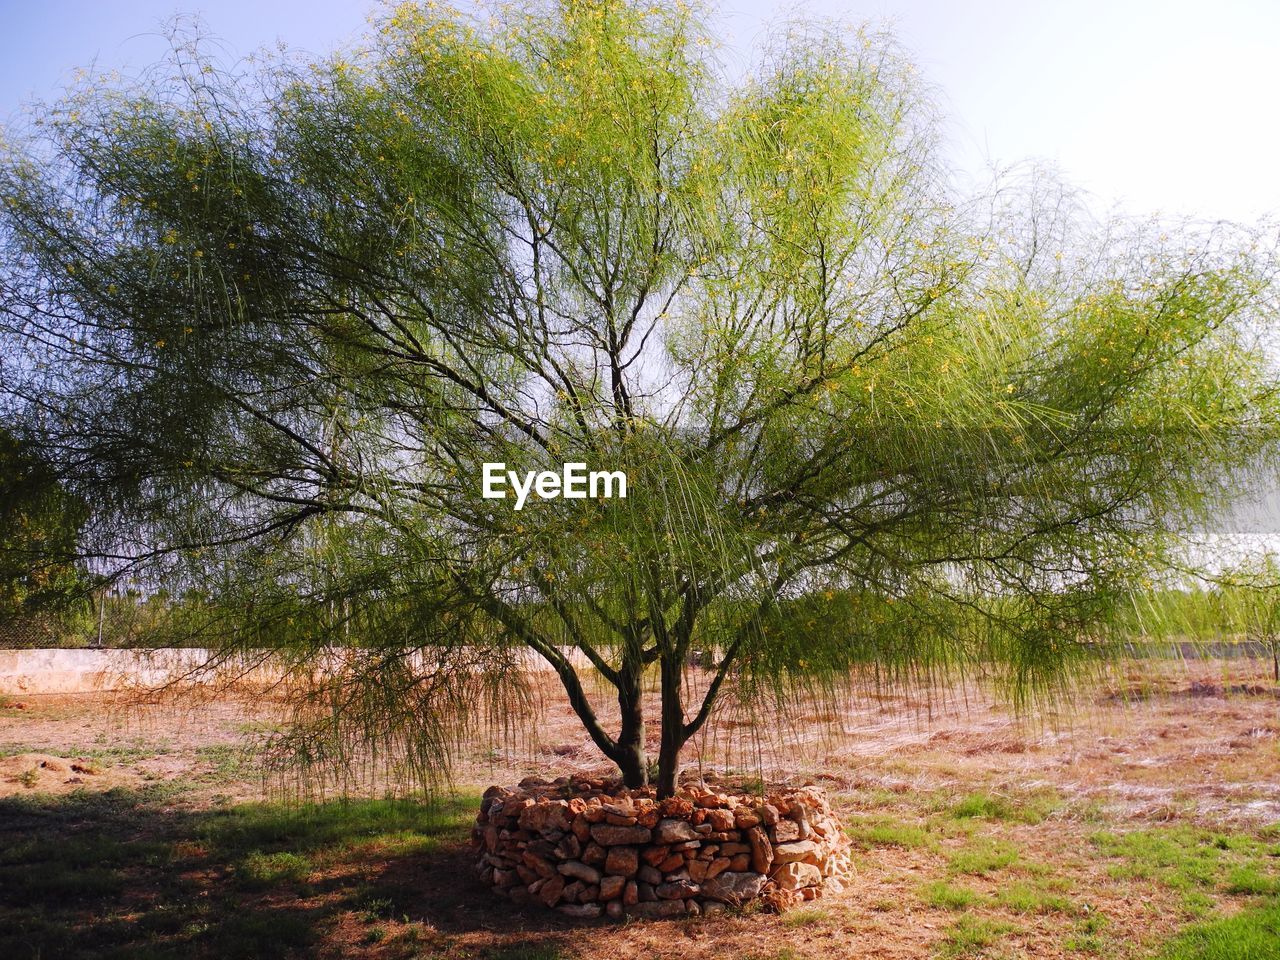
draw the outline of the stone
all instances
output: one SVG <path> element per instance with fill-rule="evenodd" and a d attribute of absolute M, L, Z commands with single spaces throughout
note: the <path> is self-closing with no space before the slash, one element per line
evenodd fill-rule
<path fill-rule="evenodd" d="M 557 868 L 559 873 L 582 881 L 586 884 L 598 884 L 601 878 L 601 874 L 599 870 L 585 863 L 576 860 L 562 863 Z"/>
<path fill-rule="evenodd" d="M 683 916 L 686 910 L 684 902 L 680 900 L 658 900 L 660 901 L 641 902 L 629 908 L 628 911 L 631 915 L 648 919 L 656 919 Z"/>
<path fill-rule="evenodd" d="M 546 906 L 551 907 L 555 906 L 560 899 L 565 887 L 565 880 L 560 876 L 556 876 L 545 881 L 538 893 L 539 897 Z"/>
<path fill-rule="evenodd" d="M 518 823 L 521 829 L 540 832 L 546 824 L 549 809 L 548 805 L 535 803 L 519 811 Z"/>
<path fill-rule="evenodd" d="M 549 877 L 555 874 L 555 866 L 547 860 L 527 850 L 522 854 L 522 860 L 525 866 L 532 869 L 542 877 Z"/>
<path fill-rule="evenodd" d="M 733 830 L 736 822 L 734 814 L 730 811 L 721 809 L 717 809 L 708 812 L 708 821 L 714 831 L 723 832 Z"/>
<path fill-rule="evenodd" d="M 563 831 L 568 830 L 574 816 L 570 811 L 569 804 L 561 799 L 548 803 L 547 828 Z"/>
<path fill-rule="evenodd" d="M 766 877 L 762 874 L 754 872 L 725 872 L 704 883 L 701 889 L 702 897 L 732 905 L 740 905 L 758 896 L 766 881 Z"/>
<path fill-rule="evenodd" d="M 850 843 L 820 788 L 808 787 L 754 799 L 723 794 L 703 786 L 684 787 L 674 797 L 659 802 L 648 789 L 625 791 L 614 781 L 577 775 L 548 782 L 531 777 L 519 791 L 488 790 L 469 835 L 482 882 L 517 905 L 530 900 L 574 918 L 711 915 L 754 900 L 765 909 L 782 909 L 847 890 L 851 878 Z"/>
<path fill-rule="evenodd" d="M 593 903 L 586 903 L 582 904 L 569 904 L 563 905 L 558 908 L 559 912 L 567 916 L 577 919 L 594 919 L 601 916 L 603 909 L 599 904 Z"/>
<path fill-rule="evenodd" d="M 644 844 L 650 842 L 654 832 L 647 828 L 638 826 L 621 826 L 601 823 L 592 825 L 591 834 L 594 841 L 602 846 L 629 845 Z"/>
<path fill-rule="evenodd" d="M 582 852 L 582 848 L 581 843 L 575 834 L 570 833 L 562 838 L 555 848 L 554 852 L 557 857 L 562 860 L 573 860 L 579 858 Z"/>
<path fill-rule="evenodd" d="M 660 821 L 653 832 L 653 839 L 656 844 L 670 844 L 699 839 L 699 835 L 691 824 L 685 820 L 667 818 Z"/>
<path fill-rule="evenodd" d="M 705 877 L 707 879 L 711 879 L 728 870 L 732 865 L 732 859 L 725 857 L 718 857 L 707 866 Z"/>
<path fill-rule="evenodd" d="M 668 873 L 679 869 L 683 866 L 685 859 L 681 853 L 676 853 L 671 855 L 668 859 L 659 864 L 657 868 L 661 873 Z"/>
<path fill-rule="evenodd" d="M 774 857 L 772 845 L 763 827 L 753 827 L 747 831 L 747 837 L 752 853 L 752 866 L 755 871 L 762 874 L 768 874 L 773 864 Z"/>
<path fill-rule="evenodd" d="M 689 817 L 693 811 L 693 803 L 686 798 L 678 797 L 671 797 L 661 801 L 659 808 L 661 816 L 666 818 L 675 817 Z"/>
<path fill-rule="evenodd" d="M 670 854 L 670 849 L 666 846 L 650 846 L 643 849 L 640 854 L 645 863 L 655 866 L 664 861 Z"/>
<path fill-rule="evenodd" d="M 800 827 L 798 823 L 789 819 L 780 819 L 771 831 L 773 841 L 778 844 L 801 840 Z"/>
<path fill-rule="evenodd" d="M 819 845 L 811 840 L 800 840 L 792 842 L 779 844 L 774 846 L 775 863 L 780 865 L 795 862 L 804 862 L 815 863 L 821 851 Z"/>
<path fill-rule="evenodd" d="M 654 889 L 658 899 L 671 900 L 682 900 L 698 894 L 700 889 L 699 885 L 691 880 L 682 879 L 661 884 Z"/>
<path fill-rule="evenodd" d="M 604 873 L 626 877 L 630 877 L 636 874 L 639 866 L 639 853 L 635 847 L 625 846 L 617 846 L 609 848 L 604 864 Z"/>
<path fill-rule="evenodd" d="M 780 867 L 770 876 L 780 889 L 793 891 L 806 887 L 819 885 L 822 880 L 821 873 L 815 865 L 800 862 L 791 862 Z"/>

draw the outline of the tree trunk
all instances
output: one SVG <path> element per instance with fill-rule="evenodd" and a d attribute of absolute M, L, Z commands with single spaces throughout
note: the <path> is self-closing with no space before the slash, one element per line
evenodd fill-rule
<path fill-rule="evenodd" d="M 645 728 L 642 706 L 642 692 L 641 679 L 643 667 L 637 652 L 633 656 L 629 650 L 624 656 L 619 674 L 618 697 L 621 715 L 621 724 L 617 744 L 617 754 L 614 758 L 621 772 L 625 786 L 632 789 L 648 785 L 648 762 L 645 740 Z"/>
<path fill-rule="evenodd" d="M 619 700 L 622 711 L 622 721 L 617 743 L 617 754 L 614 758 L 622 774 L 624 785 L 630 789 L 648 785 L 648 763 L 645 741 L 645 729 L 638 687 L 632 696 L 630 691 L 620 691 Z"/>
<path fill-rule="evenodd" d="M 672 658 L 663 656 L 661 663 L 661 687 L 662 725 L 657 786 L 658 798 L 664 799 L 673 795 L 676 789 L 680 767 L 679 755 L 685 741 L 683 710 L 681 700 L 681 665 Z"/>

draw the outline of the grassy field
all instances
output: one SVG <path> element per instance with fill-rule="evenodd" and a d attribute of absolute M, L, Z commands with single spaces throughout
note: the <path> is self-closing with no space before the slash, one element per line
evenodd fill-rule
<path fill-rule="evenodd" d="M 339 957 L 505 960 L 676 957 L 788 960 L 837 957 L 1146 958 L 1153 960 L 1261 960 L 1280 956 L 1280 721 L 1274 689 L 1262 682 L 1215 683 L 1183 673 L 1137 697 L 1101 696 L 1085 723 L 1068 729 L 1027 728 L 987 703 L 902 728 L 897 719 L 875 734 L 871 710 L 858 737 L 800 771 L 828 787 L 855 844 L 857 880 L 846 894 L 779 916 L 755 915 L 583 927 L 532 907 L 519 911 L 488 893 L 471 873 L 466 837 L 478 793 L 469 785 L 433 804 L 363 798 L 302 805 L 261 799 L 263 786 L 239 746 L 259 728 L 221 714 L 186 728 L 137 726 L 90 751 L 74 741 L 99 705 L 53 698 L 0 705 L 0 736 L 9 773 L 0 803 L 0 958 Z M 565 758 L 564 744 L 549 742 L 486 772 L 509 783 L 533 766 L 554 773 L 590 757 Z M 61 759 L 68 770 L 52 774 L 38 757 Z M 39 771 L 22 783 L 22 764 Z"/>

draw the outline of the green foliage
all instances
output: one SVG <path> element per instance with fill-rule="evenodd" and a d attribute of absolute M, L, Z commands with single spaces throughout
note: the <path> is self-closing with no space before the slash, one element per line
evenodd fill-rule
<path fill-rule="evenodd" d="M 1158 960 L 1267 960 L 1275 955 L 1280 942 L 1280 902 L 1272 902 L 1263 906 L 1245 910 L 1229 918 L 1214 920 L 1194 925 L 1168 942 L 1158 955 Z"/>
<path fill-rule="evenodd" d="M 1221 508 L 1275 452 L 1275 371 L 1254 334 L 1267 321 L 1274 264 L 1246 232 L 1084 223 L 1061 191 L 1034 179 L 1002 189 L 986 204 L 952 194 L 937 155 L 935 120 L 906 60 L 888 37 L 796 24 L 773 39 L 743 79 L 717 65 L 703 15 L 690 7 L 597 0 L 501 8 L 489 20 L 433 3 L 388 7 L 359 49 L 314 61 L 225 68 L 193 36 L 138 82 L 85 83 L 14 131 L 0 169 L 0 339 L 17 356 L 11 401 L 68 491 L 94 510 L 88 550 L 117 573 L 180 597 L 157 640 L 209 643 L 222 661 L 266 649 L 283 663 L 301 698 L 278 755 L 324 771 L 389 767 L 432 785 L 444 782 L 457 744 L 483 723 L 509 732 L 530 701 L 518 659 L 528 649 L 550 662 L 591 739 L 633 785 L 649 779 L 641 697 L 648 682 L 661 686 L 660 791 L 673 789 L 681 749 L 723 701 L 782 711 L 862 685 L 898 688 L 965 673 L 990 677 L 1019 708 L 1066 694 L 1107 655 L 1128 599 L 1162 567 L 1180 531 Z M 628 473 L 628 498 L 515 504 L 479 497 L 482 463 L 551 470 L 568 461 Z M 606 730 L 585 672 L 611 689 L 622 721 Z M 699 653 L 711 676 L 691 697 L 687 665 Z"/>
<path fill-rule="evenodd" d="M 63 487 L 52 464 L 41 457 L 39 449 L 0 426 L 0 623 L 43 612 L 63 610 L 85 592 L 87 580 L 76 559 L 81 528 L 87 519 L 85 502 Z"/>

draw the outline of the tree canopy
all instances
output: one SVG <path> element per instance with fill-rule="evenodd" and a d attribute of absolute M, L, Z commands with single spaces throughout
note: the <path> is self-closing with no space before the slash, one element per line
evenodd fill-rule
<path fill-rule="evenodd" d="M 725 699 L 775 704 L 840 688 L 855 669 L 893 685 L 972 668 L 990 672 L 1019 703 L 1053 691 L 1103 653 L 1117 602 L 1158 568 L 1181 528 L 1227 503 L 1250 469 L 1274 457 L 1275 371 L 1259 341 L 1271 320 L 1271 261 L 1246 230 L 1091 222 L 1053 185 L 1032 177 L 980 197 L 960 198 L 941 163 L 935 116 L 907 60 L 887 36 L 812 23 L 781 29 L 743 77 L 718 62 L 707 11 L 600 0 L 474 17 L 430 2 L 388 9 L 361 47 L 321 60 L 222 65 L 193 40 L 139 81 L 85 84 L 14 133 L 0 172 L 0 320 L 11 403 L 94 513 L 92 552 L 135 576 L 202 591 L 211 614 L 180 625 L 218 637 L 221 652 L 270 650 L 307 675 L 337 644 L 360 653 L 311 683 L 295 742 L 313 760 L 374 744 L 431 779 L 470 723 L 522 693 L 517 653 L 530 649 L 551 664 L 591 738 L 630 783 L 674 789 L 681 749 Z M 628 473 L 627 499 L 482 500 L 482 464 L 556 470 L 569 461 Z M 660 689 L 659 716 L 645 717 L 643 692 Z M 616 719 L 602 720 L 601 688 L 616 702 Z"/>

